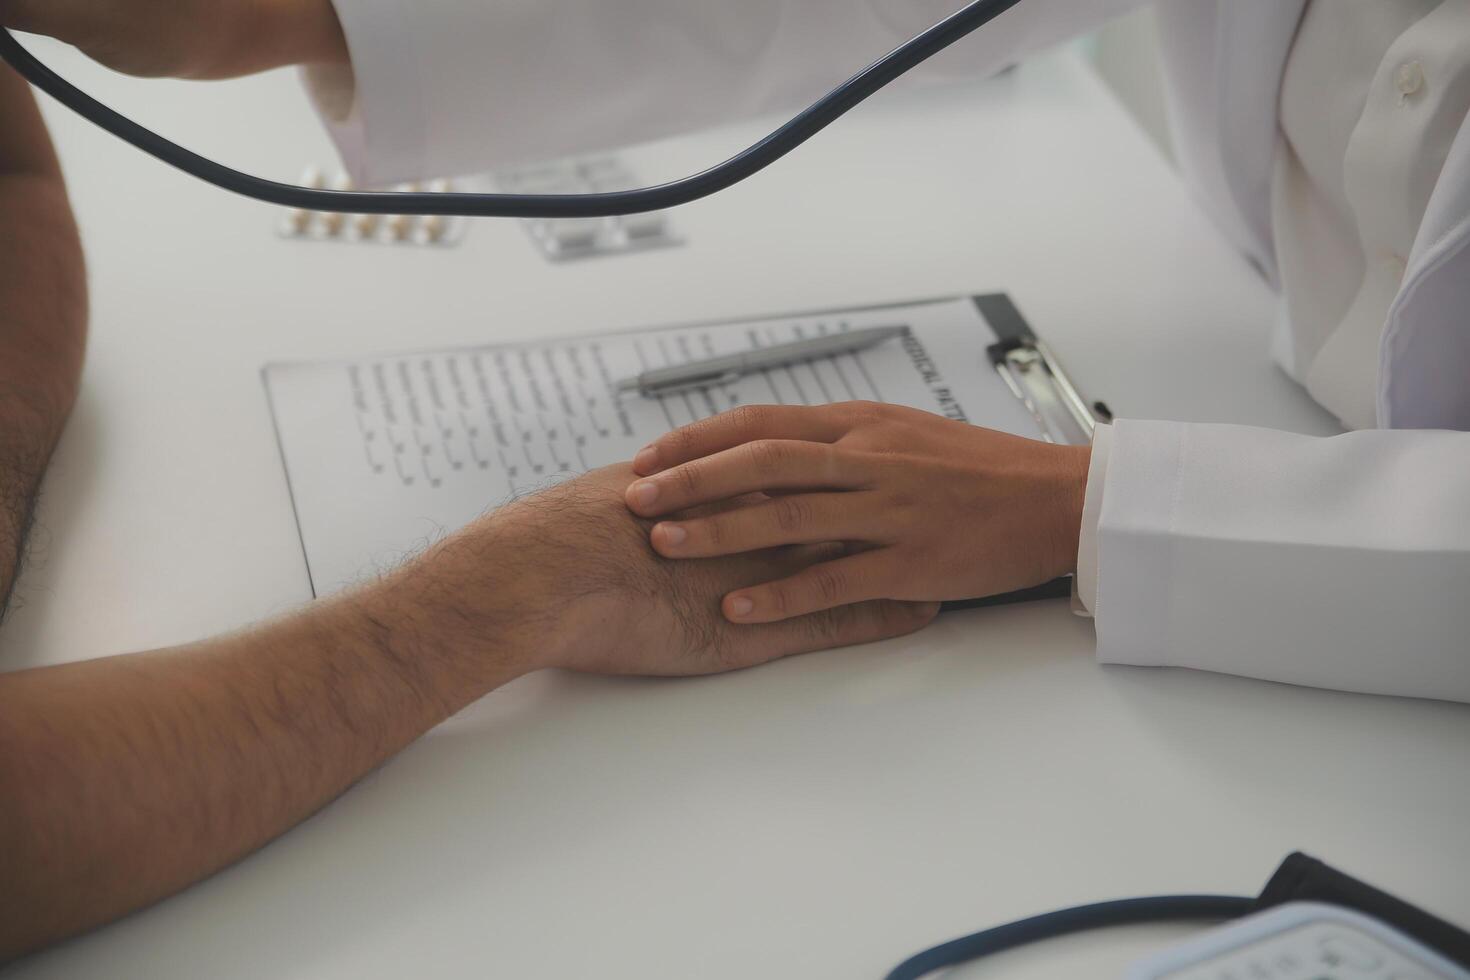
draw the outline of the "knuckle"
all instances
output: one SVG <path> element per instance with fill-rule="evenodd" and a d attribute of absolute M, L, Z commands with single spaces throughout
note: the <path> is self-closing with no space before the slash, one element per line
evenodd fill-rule
<path fill-rule="evenodd" d="M 700 467 L 688 463 L 675 468 L 672 472 L 671 477 L 677 491 L 686 498 L 696 497 L 704 483 Z"/>
<path fill-rule="evenodd" d="M 718 518 L 712 518 L 689 523 L 690 538 L 696 540 L 702 538 L 706 545 L 712 549 L 717 551 L 723 548 L 728 538 L 728 529 L 725 521 Z"/>
<path fill-rule="evenodd" d="M 795 534 L 805 529 L 811 523 L 811 507 L 801 496 L 788 496 L 779 498 L 770 505 L 773 521 L 778 531 L 786 535 Z"/>
<path fill-rule="evenodd" d="M 703 447 L 709 440 L 714 419 L 704 419 L 682 426 L 667 433 L 662 440 L 663 445 L 670 450 L 673 459 L 684 461 L 698 457 L 704 453 Z"/>
<path fill-rule="evenodd" d="M 757 428 L 769 418 L 771 413 L 768 406 L 750 405 L 744 405 L 731 410 L 726 414 L 726 418 L 738 429 L 743 430 Z"/>
<path fill-rule="evenodd" d="M 920 502 L 914 493 L 906 489 L 897 489 L 888 494 L 884 507 L 889 514 L 904 519 L 914 516 Z"/>
<path fill-rule="evenodd" d="M 790 459 L 790 451 L 782 442 L 771 440 L 761 440 L 749 444 L 748 453 L 751 464 L 757 473 L 766 477 L 772 477 L 779 473 Z"/>
<path fill-rule="evenodd" d="M 846 431 L 840 442 L 849 445 L 864 445 L 874 442 L 880 432 L 885 428 L 891 406 L 876 402 L 861 401 L 849 403 L 845 406 L 843 421 Z"/>
<path fill-rule="evenodd" d="M 834 445 L 822 444 L 816 447 L 816 455 L 823 482 L 829 485 L 835 486 L 841 482 L 844 468 L 841 454 Z"/>
<path fill-rule="evenodd" d="M 666 450 L 674 459 L 683 459 L 694 441 L 689 425 L 667 432 L 657 443 L 661 450 Z"/>
<path fill-rule="evenodd" d="M 775 618 L 782 619 L 790 615 L 794 605 L 792 599 L 790 587 L 784 584 L 775 584 L 767 587 L 764 602 L 775 612 Z"/>
<path fill-rule="evenodd" d="M 845 595 L 848 583 L 846 575 L 838 569 L 829 565 L 819 566 L 812 571 L 810 581 L 812 592 L 825 606 L 839 605 Z"/>

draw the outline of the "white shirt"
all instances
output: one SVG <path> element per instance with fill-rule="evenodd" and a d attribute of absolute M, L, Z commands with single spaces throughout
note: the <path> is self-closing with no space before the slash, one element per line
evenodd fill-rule
<path fill-rule="evenodd" d="M 1281 91 L 1282 152 L 1278 156 L 1272 187 L 1272 221 L 1290 343 L 1278 346 L 1284 367 L 1350 429 L 1370 428 L 1376 424 L 1376 375 L 1383 328 L 1406 271 L 1408 256 L 1451 145 L 1470 108 L 1470 5 L 1456 0 L 1332 0 L 1308 5 L 1286 66 Z"/>

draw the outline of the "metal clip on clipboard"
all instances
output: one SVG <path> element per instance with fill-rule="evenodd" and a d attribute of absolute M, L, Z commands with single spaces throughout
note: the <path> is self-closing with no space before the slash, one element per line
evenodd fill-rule
<path fill-rule="evenodd" d="M 1111 422 L 1111 413 L 1103 402 L 1087 403 L 1048 347 L 1037 337 L 1005 294 L 975 297 L 975 302 L 1000 339 L 987 347 L 987 354 L 993 366 L 1007 386 L 1033 416 L 1047 441 L 1075 445 L 1091 443 L 1097 422 Z"/>
<path fill-rule="evenodd" d="M 1086 444 L 1091 442 L 1098 417 L 1083 399 L 1044 343 L 1038 340 L 1014 338 L 993 344 L 987 350 L 994 367 L 1011 390 L 1037 421 L 1047 441 L 1066 444 Z"/>

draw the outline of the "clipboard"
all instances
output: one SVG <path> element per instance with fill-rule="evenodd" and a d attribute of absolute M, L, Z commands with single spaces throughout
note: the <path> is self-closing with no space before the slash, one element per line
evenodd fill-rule
<path fill-rule="evenodd" d="M 959 296 L 499 343 L 366 355 L 326 361 L 269 364 L 262 373 L 313 595 L 334 591 L 396 563 L 431 533 L 461 527 L 499 501 L 631 456 L 653 434 L 747 403 L 817 404 L 868 398 L 916 407 L 1054 443 L 1086 443 L 1097 420 L 1109 417 L 1100 402 L 1090 405 L 1006 295 Z M 652 367 L 891 322 L 898 316 L 912 329 L 892 344 L 762 370 L 727 383 L 648 398 L 626 396 L 615 381 Z M 996 596 L 957 605 L 986 605 L 1066 594 L 1065 580 L 1008 596 Z"/>

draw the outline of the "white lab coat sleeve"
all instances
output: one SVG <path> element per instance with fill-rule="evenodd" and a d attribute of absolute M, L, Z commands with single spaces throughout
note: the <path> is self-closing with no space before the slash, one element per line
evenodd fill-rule
<path fill-rule="evenodd" d="M 637 143 L 761 114 L 799 108 L 911 36 L 959 8 L 957 0 L 371 0 L 334 0 L 350 51 L 352 70 L 306 69 L 307 85 L 349 169 L 364 184 L 468 173 Z M 994 72 L 1029 52 L 1081 32 L 1141 0 L 1026 0 L 917 71 L 930 78 Z"/>
<path fill-rule="evenodd" d="M 1121 420 L 1113 426 L 1098 532 L 1096 623 L 1099 659 L 1110 663 L 1187 666 L 1278 681 L 1352 691 L 1470 701 L 1470 433 L 1444 430 L 1367 430 L 1331 437 L 1311 437 L 1243 426 Z"/>

